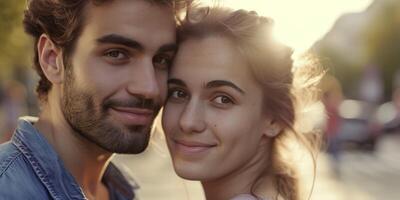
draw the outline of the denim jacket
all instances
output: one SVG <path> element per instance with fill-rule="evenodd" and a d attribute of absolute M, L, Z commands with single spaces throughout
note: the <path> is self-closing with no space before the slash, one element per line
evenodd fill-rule
<path fill-rule="evenodd" d="M 44 200 L 48 199 L 65 200 L 82 200 L 86 198 L 82 190 L 73 177 L 65 168 L 62 162 L 55 151 L 42 135 L 33 127 L 31 119 L 21 118 L 18 123 L 18 126 L 10 142 L 0 145 L 0 199 L 14 200 L 25 200 L 36 199 Z M 134 191 L 137 187 L 134 182 L 123 175 L 113 164 L 109 164 L 103 177 L 102 181 L 108 188 L 111 200 L 130 200 L 135 199 Z"/>

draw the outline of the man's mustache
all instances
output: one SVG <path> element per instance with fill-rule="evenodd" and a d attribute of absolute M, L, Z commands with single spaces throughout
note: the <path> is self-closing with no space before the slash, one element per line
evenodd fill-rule
<path fill-rule="evenodd" d="M 153 101 L 155 100 L 136 97 L 131 97 L 131 98 L 123 100 L 115 99 L 106 99 L 103 105 L 103 109 L 105 110 L 112 107 L 128 107 L 133 108 L 148 109 L 154 111 L 158 111 L 161 106 L 158 104 Z"/>

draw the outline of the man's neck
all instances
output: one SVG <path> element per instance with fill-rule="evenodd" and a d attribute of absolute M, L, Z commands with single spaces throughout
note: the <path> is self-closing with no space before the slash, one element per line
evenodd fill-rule
<path fill-rule="evenodd" d="M 44 105 L 42 112 L 37 123 L 34 125 L 47 140 L 57 153 L 63 162 L 67 170 L 71 173 L 86 195 L 89 199 L 93 199 L 102 194 L 107 191 L 102 182 L 101 181 L 106 168 L 109 163 L 112 153 L 106 151 L 73 131 L 74 131 L 69 125 L 63 116 L 61 110 L 47 105 Z"/>

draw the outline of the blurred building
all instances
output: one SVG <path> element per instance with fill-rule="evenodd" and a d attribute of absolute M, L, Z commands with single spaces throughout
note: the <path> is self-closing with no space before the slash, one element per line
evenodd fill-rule
<path fill-rule="evenodd" d="M 396 0 L 375 0 L 365 11 L 357 13 L 352 13 L 346 14 L 339 18 L 330 31 L 319 41 L 312 47 L 319 55 L 323 64 L 329 67 L 331 72 L 338 78 L 341 83 L 347 86 L 343 88 L 345 96 L 354 99 L 361 99 L 369 95 L 382 96 L 380 100 L 390 100 L 392 89 L 392 85 L 393 75 L 400 66 L 400 57 L 397 55 L 400 50 L 400 1 Z M 365 75 L 371 66 L 376 68 L 373 76 L 383 75 L 379 78 L 367 78 L 370 82 L 366 82 Z M 363 88 L 365 84 L 382 89 L 375 90 L 375 94 L 367 92 Z M 382 90 L 380 95 L 378 90 Z M 366 97 L 368 99 L 373 97 Z"/>

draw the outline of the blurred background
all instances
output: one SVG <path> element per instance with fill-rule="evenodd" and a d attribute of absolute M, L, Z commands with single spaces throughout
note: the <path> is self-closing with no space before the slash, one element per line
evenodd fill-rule
<path fill-rule="evenodd" d="M 221 3 L 231 7 L 255 10 L 260 14 L 275 18 L 276 39 L 294 48 L 296 55 L 308 51 L 316 54 L 322 64 L 328 71 L 320 86 L 322 93 L 322 101 L 326 114 L 320 121 L 319 127 L 323 130 L 328 146 L 319 156 L 317 166 L 317 173 L 312 200 L 370 200 L 381 199 L 396 200 L 400 198 L 400 110 L 400 0 L 394 0 L 258 0 L 239 1 L 226 0 Z M 25 2 L 21 0 L 13 1 L 1 0 L 0 8 L 0 143 L 9 140 L 15 127 L 18 116 L 25 115 L 37 115 L 38 111 L 35 90 L 37 77 L 32 69 L 32 41 L 24 34 L 21 23 Z M 156 128 L 152 143 L 145 153 L 138 155 L 123 156 L 119 155 L 114 158 L 116 163 L 131 173 L 137 180 L 141 186 L 139 194 L 142 199 L 200 200 L 204 199 L 200 186 L 197 182 L 183 181 L 175 175 L 171 166 L 170 160 L 160 128 Z M 306 188 L 312 181 L 312 172 L 305 170 Z M 204 0 L 205 4 L 213 2 Z"/>

